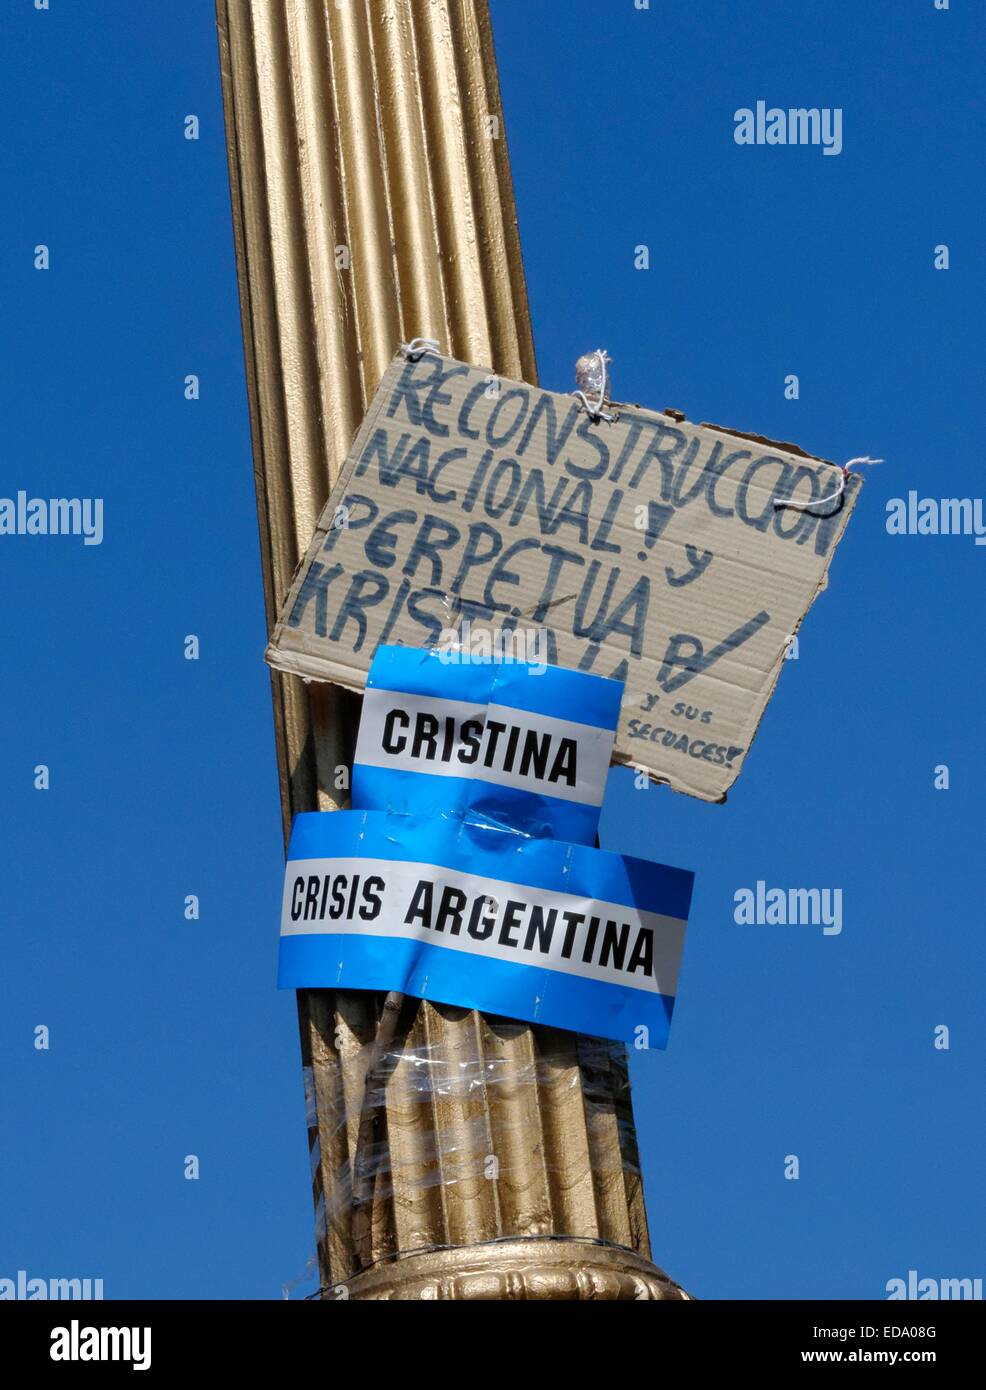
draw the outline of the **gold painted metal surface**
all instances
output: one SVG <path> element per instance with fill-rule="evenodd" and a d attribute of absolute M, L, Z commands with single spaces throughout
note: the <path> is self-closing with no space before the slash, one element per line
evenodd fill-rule
<path fill-rule="evenodd" d="M 485 0 L 217 0 L 217 19 L 267 611 L 270 627 L 370 397 L 399 341 L 433 336 L 452 355 L 534 383 L 536 370 L 489 16 Z M 373 1054 L 382 996 L 312 990 L 298 994 L 302 1049 L 316 1106 L 310 1134 L 323 1294 L 373 1298 L 682 1297 L 651 1264 L 623 1047 L 408 1000 L 386 1061 Z M 345 806 L 338 770 L 350 764 L 359 701 L 345 692 L 272 673 L 284 827 L 296 811 Z M 369 1206 L 354 1222 L 352 1168 L 365 1090 L 373 1105 Z M 447 1079 L 441 1087 L 421 1088 L 421 1058 Z M 578 1247 L 543 1237 L 580 1237 Z"/>
<path fill-rule="evenodd" d="M 478 1245 L 409 1256 L 403 1261 L 381 1263 L 355 1281 L 353 1296 L 366 1300 L 476 1301 L 507 1300 L 542 1301 L 681 1301 L 689 1298 L 668 1276 L 634 1253 L 581 1240 L 552 1241 L 500 1241 L 493 1247 Z"/>

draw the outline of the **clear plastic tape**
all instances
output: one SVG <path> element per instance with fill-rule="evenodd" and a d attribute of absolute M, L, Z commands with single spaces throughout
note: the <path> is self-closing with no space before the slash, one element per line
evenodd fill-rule
<path fill-rule="evenodd" d="M 457 1244 L 455 1229 L 449 1230 L 446 1210 L 459 1199 L 483 1206 L 476 1184 L 493 1184 L 497 1194 L 487 1203 L 496 1214 L 495 1237 L 584 1234 L 566 1227 L 565 1193 L 576 1183 L 591 1193 L 594 1184 L 611 1184 L 621 1173 L 628 1190 L 639 1183 L 639 1165 L 624 1044 L 569 1034 L 553 1055 L 528 1046 L 522 1060 L 511 1044 L 529 1029 L 524 1024 L 497 1024 L 491 1045 L 459 1055 L 446 1037 L 434 1045 L 401 1037 L 378 1051 L 375 1043 L 359 1046 L 350 1033 L 342 1052 L 326 1059 L 317 1078 L 312 1067 L 305 1067 L 306 1104 L 313 1151 L 324 1164 L 319 1212 L 319 1239 L 332 1227 L 349 1230 L 360 1207 L 373 1207 L 373 1248 L 404 1249 L 410 1244 Z M 594 1234 L 629 1245 L 625 1231 L 600 1230 Z M 381 1204 L 391 1206 L 390 1220 L 379 1216 Z"/>
<path fill-rule="evenodd" d="M 314 1071 L 311 1065 L 306 1065 L 303 1069 L 304 1090 L 306 1114 L 306 1124 L 309 1129 L 317 1128 L 318 1124 Z"/>

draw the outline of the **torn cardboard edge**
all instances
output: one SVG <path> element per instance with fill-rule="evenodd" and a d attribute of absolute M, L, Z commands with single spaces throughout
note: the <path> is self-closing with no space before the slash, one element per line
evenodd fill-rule
<path fill-rule="evenodd" d="M 735 429 L 707 421 L 692 421 L 686 413 L 676 408 L 667 407 L 663 410 L 658 410 L 636 403 L 607 401 L 606 405 L 620 414 L 628 412 L 650 418 L 666 418 L 677 424 L 690 424 L 701 429 L 708 429 L 724 435 L 745 440 L 788 455 L 833 467 L 838 473 L 842 473 L 842 467 L 830 460 L 811 453 L 797 444 L 772 439 L 762 434 Z"/>

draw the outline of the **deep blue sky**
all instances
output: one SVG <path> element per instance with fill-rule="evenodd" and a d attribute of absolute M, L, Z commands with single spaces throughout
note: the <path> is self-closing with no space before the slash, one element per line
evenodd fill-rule
<path fill-rule="evenodd" d="M 612 774 L 603 844 L 697 870 L 696 893 L 669 1052 L 633 1055 L 632 1072 L 655 1258 L 699 1297 L 880 1297 L 893 1276 L 983 1277 L 983 616 L 985 550 L 964 537 L 888 537 L 884 502 L 898 495 L 982 497 L 984 12 L 969 0 L 799 1 L 653 0 L 647 12 L 627 0 L 493 0 L 494 22 L 542 383 L 569 390 L 574 357 L 601 344 L 614 356 L 617 396 L 797 442 L 831 459 L 880 454 L 834 564 L 727 806 L 710 806 Z M 212 7 L 208 0 L 52 2 L 48 13 L 16 0 L 0 20 L 3 186 L 9 195 L 0 247 L 3 335 L 0 492 L 105 497 L 105 542 L 0 537 L 4 605 L 0 1009 L 0 1275 L 102 1276 L 109 1296 L 276 1297 L 313 1253 L 312 1219 L 294 998 L 274 989 L 282 853 L 249 440 Z M 842 107 L 844 149 L 736 147 L 732 112 L 756 104 Z M 735 925 L 732 894 L 756 883 L 843 889 L 843 931 Z M 184 634 L 199 634 L 202 660 L 183 660 Z M 201 140 L 181 138 L 185 113 L 200 115 Z M 185 373 L 201 376 L 201 400 L 183 400 Z M 201 896 L 201 921 L 184 921 L 185 894 Z M 32 269 L 37 243 L 51 246 L 51 271 Z M 51 766 L 51 790 L 33 790 L 35 764 Z M 651 270 L 633 270 L 634 246 L 650 245 Z M 187 1153 L 200 1156 L 201 1180 L 183 1180 Z M 34 1051 L 36 1025 L 51 1028 L 51 1051 Z M 799 1155 L 801 1179 L 784 1181 L 784 1156 Z M 933 767 L 950 766 L 950 790 L 934 790 Z M 799 374 L 801 399 L 784 400 L 786 374 Z M 937 244 L 950 246 L 951 269 L 933 270 Z M 932 1047 L 937 1024 L 951 1028 L 950 1051 Z"/>

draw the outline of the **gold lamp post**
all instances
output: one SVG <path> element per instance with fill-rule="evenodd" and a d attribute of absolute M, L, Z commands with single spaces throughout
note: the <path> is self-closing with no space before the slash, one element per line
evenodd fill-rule
<path fill-rule="evenodd" d="M 449 354 L 534 383 L 536 369 L 487 0 L 216 0 L 222 79 L 267 612 L 270 627 L 367 404 L 398 344 L 417 336 L 435 338 Z M 302 1050 L 314 1101 L 310 1137 L 323 1297 L 473 1299 L 685 1298 L 651 1261 L 623 1045 L 399 997 L 315 990 L 298 992 Z M 284 826 L 296 812 L 344 807 L 359 702 L 344 691 L 274 673 L 272 680 Z"/>

